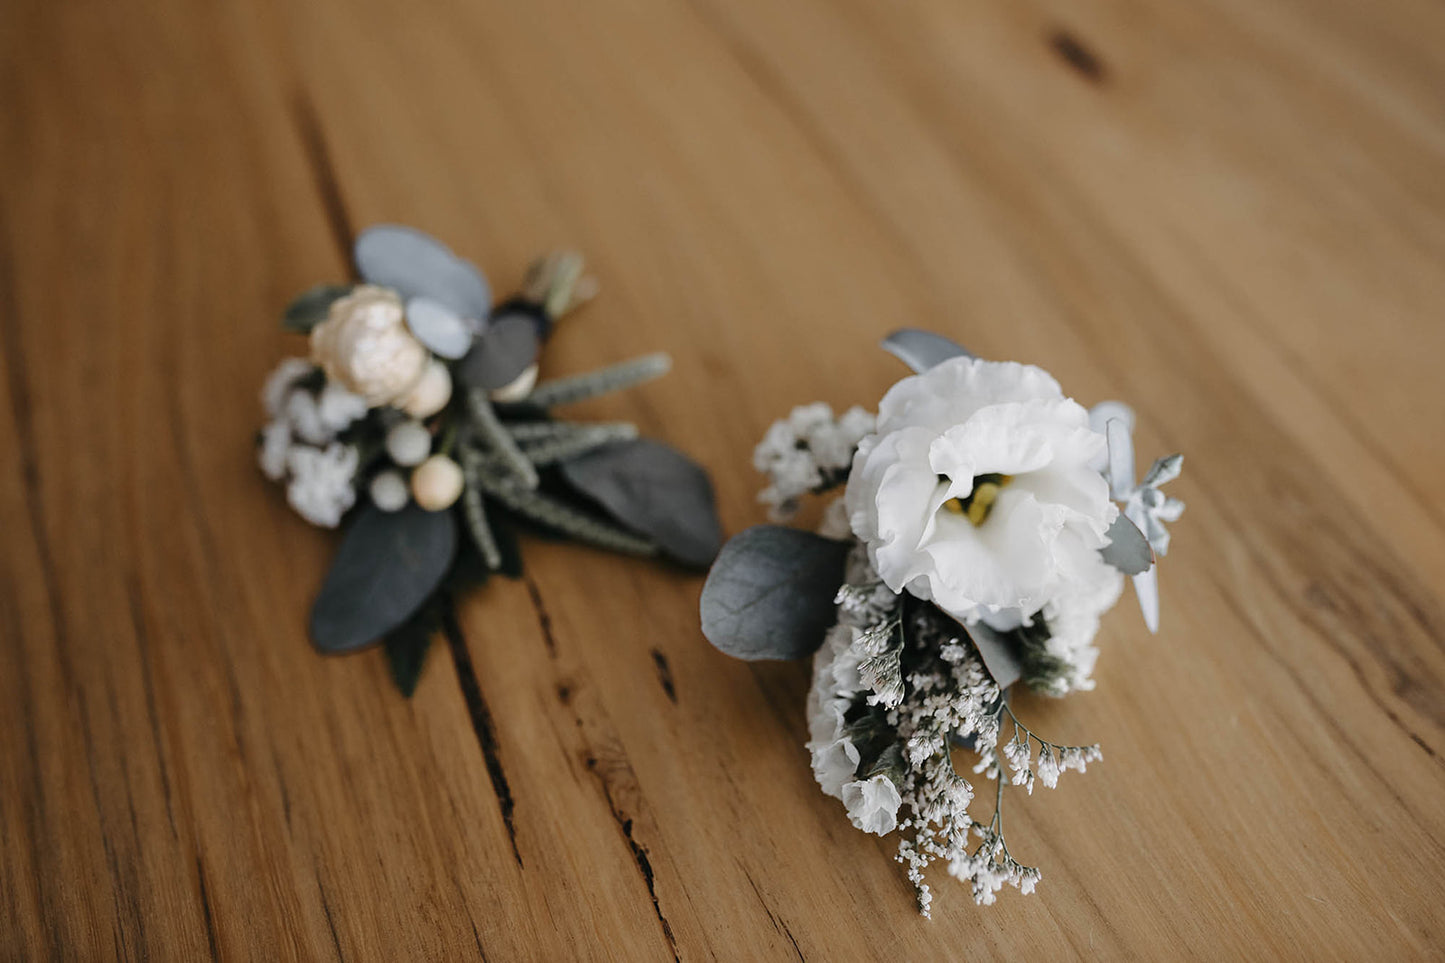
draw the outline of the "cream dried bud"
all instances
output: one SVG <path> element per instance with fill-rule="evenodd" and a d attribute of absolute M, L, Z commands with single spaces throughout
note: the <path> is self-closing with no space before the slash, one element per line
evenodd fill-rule
<path fill-rule="evenodd" d="M 453 505 L 461 495 L 464 485 L 462 468 L 451 458 L 439 454 L 430 457 L 414 470 L 411 480 L 411 492 L 419 506 L 429 511 L 441 511 Z"/>
<path fill-rule="evenodd" d="M 397 294 L 389 289 L 371 285 L 362 285 L 331 305 L 327 319 L 315 327 L 311 334 L 312 359 L 326 370 L 327 376 L 363 398 L 372 406 L 392 404 L 410 395 L 427 372 L 431 355 L 406 326 L 403 304 Z"/>
<path fill-rule="evenodd" d="M 500 388 L 493 390 L 490 394 L 492 400 L 504 403 L 520 402 L 530 395 L 538 380 L 539 368 L 534 362 L 511 382 Z"/>
<path fill-rule="evenodd" d="M 406 413 L 416 418 L 427 418 L 443 409 L 450 399 L 452 391 L 452 382 L 447 365 L 433 358 L 425 369 L 421 378 L 408 395 L 400 400 L 398 404 Z"/>

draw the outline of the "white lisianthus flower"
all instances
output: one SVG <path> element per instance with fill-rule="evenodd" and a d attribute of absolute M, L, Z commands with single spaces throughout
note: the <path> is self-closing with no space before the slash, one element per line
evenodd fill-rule
<path fill-rule="evenodd" d="M 897 826 L 897 813 L 902 801 L 898 789 L 892 781 L 882 774 L 863 780 L 855 780 L 842 786 L 842 800 L 847 808 L 850 819 L 855 827 L 866 832 L 882 835 L 889 833 Z"/>
<path fill-rule="evenodd" d="M 881 400 L 876 432 L 860 441 L 845 496 L 852 530 L 867 546 L 872 563 L 889 588 L 932 600 L 955 617 L 1016 625 L 1095 570 L 1107 530 L 1118 514 L 1105 481 L 1091 465 L 1106 445 L 1104 436 L 1090 428 L 1087 410 L 1065 396 L 1052 376 L 1034 366 L 958 357 L 897 383 Z"/>

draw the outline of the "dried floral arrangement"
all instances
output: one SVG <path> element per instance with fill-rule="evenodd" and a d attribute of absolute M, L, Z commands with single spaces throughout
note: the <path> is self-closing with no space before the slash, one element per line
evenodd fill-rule
<path fill-rule="evenodd" d="M 854 827 L 878 835 L 898 832 L 898 854 L 926 917 L 933 899 L 924 873 L 934 861 L 971 887 L 976 902 L 990 905 L 1004 884 L 1032 893 L 1042 874 L 1014 858 L 1004 837 L 1004 782 L 1031 792 L 1037 782 L 1053 789 L 1061 773 L 1101 759 L 1097 745 L 1060 745 L 1035 733 L 1016 716 L 1009 697 L 1016 683 L 1052 697 L 1092 688 L 1099 618 L 1119 599 L 1125 576 L 1131 576 L 1148 628 L 1157 631 L 1159 602 L 1154 561 L 1169 548 L 1165 523 L 1178 519 L 1184 505 L 1159 490 L 1181 472 L 1182 456 L 1162 458 L 1135 484 L 1131 409 L 1112 401 L 1087 410 L 1065 395 L 1053 377 L 1035 366 L 979 360 L 945 338 L 915 329 L 889 335 L 883 346 L 915 370 L 886 393 L 875 415 L 857 406 L 839 417 L 824 403 L 800 407 L 770 429 L 753 458 L 771 482 L 761 495 L 776 522 L 792 518 L 804 496 L 844 490 L 828 504 L 817 534 L 775 524 L 750 528 L 726 543 L 708 575 L 701 599 L 702 630 L 717 649 L 748 660 L 812 658 L 813 681 L 807 702 L 813 772 L 824 793 L 841 800 Z M 974 772 L 994 781 L 993 792 L 981 793 L 955 767 L 955 751 L 976 753 Z M 994 811 L 981 820 L 970 811 L 978 794 Z"/>
<path fill-rule="evenodd" d="M 722 541 L 710 480 L 702 468 L 670 447 L 642 438 L 630 423 L 582 423 L 557 418 L 555 409 L 650 380 L 670 369 L 667 355 L 653 354 L 587 373 L 538 382 L 538 356 L 559 321 L 596 293 L 579 254 L 561 251 L 535 261 L 519 294 L 494 306 L 487 277 L 439 241 L 411 228 L 383 225 L 363 231 L 354 244 L 357 284 L 321 285 L 301 294 L 285 312 L 283 327 L 310 337 L 310 357 L 287 358 L 269 377 L 261 395 L 269 420 L 258 436 L 258 460 L 266 477 L 285 486 L 288 503 L 313 525 L 348 528 L 310 614 L 310 636 L 319 650 L 340 654 L 382 642 L 397 686 L 409 697 L 416 685 L 429 644 L 456 592 L 495 573 L 516 577 L 522 572 L 515 532 L 524 528 L 630 555 L 655 556 L 689 568 L 707 568 Z"/>

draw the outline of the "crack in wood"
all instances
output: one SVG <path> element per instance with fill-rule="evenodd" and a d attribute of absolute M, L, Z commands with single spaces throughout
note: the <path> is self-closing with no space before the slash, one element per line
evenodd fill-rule
<path fill-rule="evenodd" d="M 798 960 L 802 963 L 806 960 L 797 942 L 786 923 L 771 910 L 746 867 L 738 862 L 738 868 L 742 870 L 760 904 L 774 925 L 790 942 Z"/>
<path fill-rule="evenodd" d="M 537 617 L 539 627 L 544 644 L 549 654 L 554 660 L 557 656 L 557 646 L 550 615 L 547 611 L 539 589 L 534 580 L 529 576 L 524 576 L 524 583 L 527 589 L 530 601 Z"/>
<path fill-rule="evenodd" d="M 1102 84 L 1108 75 L 1105 66 L 1098 56 L 1072 33 L 1064 29 L 1056 29 L 1048 36 L 1049 46 L 1065 63 L 1086 80 L 1095 84 Z"/>
<path fill-rule="evenodd" d="M 292 97 L 292 110 L 304 154 L 310 167 L 326 221 L 334 243 L 348 271 L 355 277 L 352 254 L 356 233 L 345 203 L 330 150 L 315 105 L 304 90 L 298 89 Z"/>
<path fill-rule="evenodd" d="M 335 954 L 338 961 L 344 961 L 344 956 L 326 890 L 318 870 L 316 874 L 317 887 L 325 920 L 327 924 Z"/>
<path fill-rule="evenodd" d="M 139 661 L 148 722 L 155 751 L 168 822 L 173 838 L 178 838 L 174 817 L 172 792 L 156 704 L 155 688 L 152 676 L 149 636 L 144 623 L 144 606 L 139 586 L 133 575 L 127 578 L 126 582 L 132 625 L 139 651 Z"/>
<path fill-rule="evenodd" d="M 655 877 L 647 851 L 635 838 L 633 832 L 633 819 L 622 812 L 615 800 L 610 782 L 599 769 L 597 756 L 589 754 L 585 761 L 587 769 L 597 777 L 610 811 L 628 846 L 636 866 L 642 877 L 664 936 L 675 961 L 680 960 L 676 939 L 670 924 L 662 910 L 656 889 Z"/>
<path fill-rule="evenodd" d="M 518 847 L 514 822 L 514 800 L 500 758 L 493 720 L 482 693 L 456 613 L 454 599 L 446 597 L 442 606 L 442 626 L 473 730 L 483 755 L 488 777 L 495 795 L 517 865 L 522 868 L 523 860 Z"/>
<path fill-rule="evenodd" d="M 675 705 L 678 701 L 672 673 L 668 661 L 663 653 L 659 649 L 653 648 L 651 653 L 661 686 L 668 699 Z"/>
<path fill-rule="evenodd" d="M 195 860 L 200 899 L 210 956 L 212 960 L 220 960 L 217 935 L 209 895 L 209 889 L 201 857 L 197 853 Z"/>

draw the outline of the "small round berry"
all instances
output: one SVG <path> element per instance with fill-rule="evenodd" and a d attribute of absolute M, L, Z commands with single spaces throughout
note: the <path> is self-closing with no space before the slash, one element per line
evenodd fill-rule
<path fill-rule="evenodd" d="M 370 498 L 377 508 L 385 512 L 395 512 L 405 507 L 411 497 L 406 481 L 401 472 L 394 470 L 386 470 L 376 475 L 372 480 L 369 487 Z"/>
<path fill-rule="evenodd" d="M 441 410 L 449 402 L 452 391 L 452 382 L 447 366 L 440 361 L 432 358 L 420 379 L 407 397 L 400 402 L 400 407 L 407 413 L 416 418 L 427 418 Z"/>
<path fill-rule="evenodd" d="M 425 460 L 431 451 L 432 435 L 419 421 L 407 420 L 396 424 L 387 433 L 385 440 L 385 449 L 392 461 L 401 466 L 410 467 L 418 465 Z"/>
<path fill-rule="evenodd" d="M 414 470 L 411 480 L 412 495 L 420 506 L 429 511 L 439 511 L 448 508 L 455 503 L 462 493 L 464 482 L 462 470 L 456 462 L 444 455 L 433 455 Z"/>

